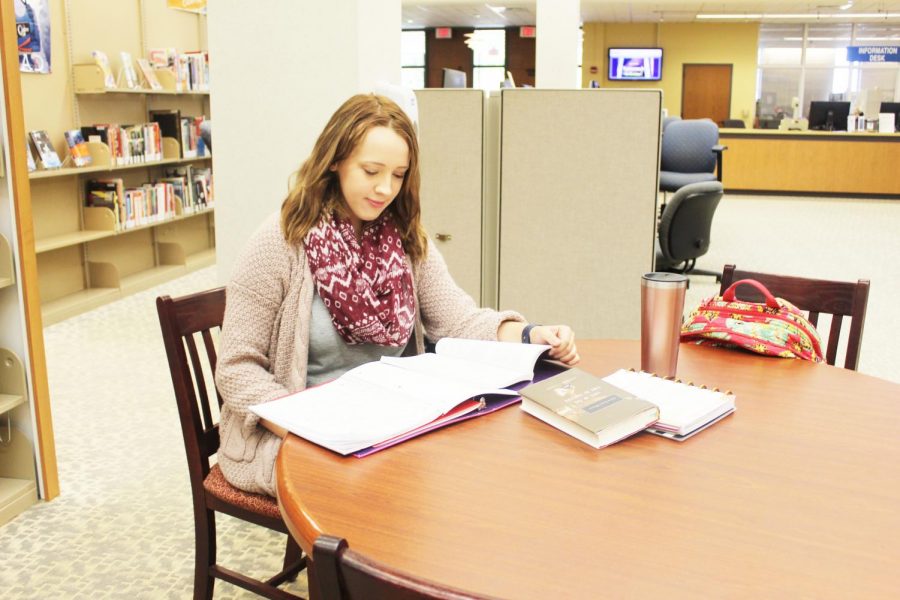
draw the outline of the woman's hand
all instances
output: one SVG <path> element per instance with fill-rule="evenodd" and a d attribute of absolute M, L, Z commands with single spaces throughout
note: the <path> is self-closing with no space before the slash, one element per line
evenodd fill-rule
<path fill-rule="evenodd" d="M 577 364 L 580 360 L 576 346 L 574 333 L 571 328 L 565 325 L 540 325 L 532 328 L 530 332 L 530 342 L 534 344 L 547 344 L 551 346 L 549 353 L 550 358 L 557 360 L 569 366 Z"/>

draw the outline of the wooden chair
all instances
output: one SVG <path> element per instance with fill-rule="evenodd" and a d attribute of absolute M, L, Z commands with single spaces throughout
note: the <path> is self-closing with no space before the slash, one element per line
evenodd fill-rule
<path fill-rule="evenodd" d="M 219 445 L 218 423 L 213 422 L 209 393 L 214 393 L 220 409 L 223 403 L 211 378 L 207 381 L 205 373 L 213 374 L 216 366 L 216 349 L 211 333 L 222 325 L 225 306 L 225 288 L 220 288 L 173 299 L 168 296 L 157 297 L 157 309 L 180 418 L 191 482 L 195 527 L 195 570 L 194 599 L 211 599 L 216 577 L 267 598 L 276 599 L 299 598 L 276 587 L 294 578 L 307 564 L 297 543 L 288 534 L 282 571 L 266 581 L 253 579 L 216 563 L 215 513 L 220 512 L 283 533 L 288 533 L 274 498 L 263 495 L 247 493 L 231 486 L 224 478 L 218 465 L 210 467 L 210 457 L 216 453 Z M 202 342 L 202 349 L 198 350 L 197 336 Z"/>
<path fill-rule="evenodd" d="M 413 577 L 379 563 L 349 549 L 346 539 L 321 534 L 314 543 L 312 558 L 312 567 L 318 587 L 320 600 L 489 600 L 488 596 L 472 594 Z"/>
<path fill-rule="evenodd" d="M 734 265 L 725 265 L 720 290 L 720 295 L 735 281 L 748 278 L 760 281 L 774 296 L 786 299 L 803 311 L 807 311 L 810 322 L 817 327 L 819 315 L 823 313 L 833 315 L 827 341 L 826 360 L 828 364 L 835 365 L 843 317 L 850 317 L 850 324 L 844 368 L 857 370 L 870 284 L 869 280 L 859 280 L 855 283 L 785 276 L 738 270 Z M 736 298 L 757 302 L 763 300 L 758 291 L 748 286 L 740 286 L 736 292 Z"/>

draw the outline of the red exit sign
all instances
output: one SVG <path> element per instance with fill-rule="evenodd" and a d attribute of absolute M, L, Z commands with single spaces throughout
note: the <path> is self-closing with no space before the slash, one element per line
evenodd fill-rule
<path fill-rule="evenodd" d="M 521 26 L 519 32 L 520 38 L 536 38 L 536 26 Z"/>
<path fill-rule="evenodd" d="M 435 35 L 436 39 L 452 39 L 452 28 L 448 27 L 437 27 L 435 30 Z"/>

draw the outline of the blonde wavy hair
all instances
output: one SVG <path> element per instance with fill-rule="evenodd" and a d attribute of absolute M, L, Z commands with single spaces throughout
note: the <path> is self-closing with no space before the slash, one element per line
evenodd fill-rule
<path fill-rule="evenodd" d="M 330 211 L 346 216 L 349 210 L 343 199 L 338 176 L 331 168 L 349 157 L 362 142 L 369 131 L 375 127 L 387 127 L 403 138 L 409 149 L 409 164 L 398 195 L 386 210 L 391 212 L 402 239 L 404 249 L 414 265 L 425 259 L 427 251 L 427 238 L 421 222 L 419 193 L 420 179 L 418 164 L 419 152 L 414 125 L 404 111 L 390 99 L 373 94 L 359 94 L 350 98 L 334 113 L 318 138 L 310 155 L 293 176 L 291 188 L 281 207 L 281 227 L 286 240 L 292 244 L 301 244 L 309 231 Z"/>

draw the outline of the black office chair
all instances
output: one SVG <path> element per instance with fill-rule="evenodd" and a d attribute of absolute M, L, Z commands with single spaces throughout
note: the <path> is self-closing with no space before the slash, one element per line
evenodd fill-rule
<path fill-rule="evenodd" d="M 740 119 L 726 119 L 722 121 L 722 128 L 739 128 L 743 129 L 747 127 L 744 121 Z"/>
<path fill-rule="evenodd" d="M 722 154 L 726 147 L 719 144 L 719 127 L 709 119 L 676 120 L 665 126 L 661 149 L 660 191 L 673 192 L 688 184 L 706 181 L 722 181 L 723 162 Z"/>
<path fill-rule="evenodd" d="M 718 272 L 695 269 L 696 258 L 705 255 L 709 248 L 712 219 L 723 193 L 723 185 L 717 181 L 708 181 L 686 185 L 677 190 L 666 206 L 659 223 L 656 247 L 656 271 L 715 276 L 717 282 L 721 280 L 722 274 Z"/>

